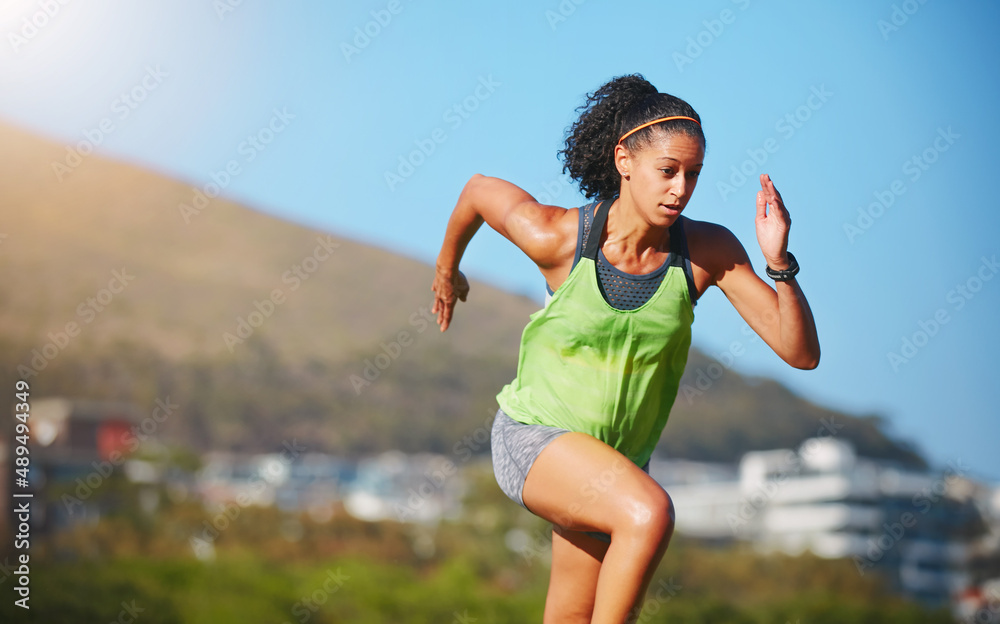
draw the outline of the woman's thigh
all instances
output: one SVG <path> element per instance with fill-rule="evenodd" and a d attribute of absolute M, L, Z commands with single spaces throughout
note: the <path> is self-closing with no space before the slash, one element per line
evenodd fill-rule
<path fill-rule="evenodd" d="M 622 454 L 603 442 L 587 434 L 572 432 L 560 436 L 546 446 L 531 466 L 524 483 L 522 497 L 527 509 L 563 528 L 578 531 L 597 531 L 612 535 L 624 525 L 634 526 L 651 520 L 650 515 L 660 515 L 671 508 L 670 500 L 663 488 L 651 477 Z"/>
<path fill-rule="evenodd" d="M 560 436 L 569 432 L 569 430 L 548 426 L 525 424 L 514 420 L 501 409 L 497 411 L 491 435 L 491 446 L 494 474 L 501 489 L 509 498 L 523 507 L 522 491 L 526 476 L 534 462 L 547 445 Z"/>

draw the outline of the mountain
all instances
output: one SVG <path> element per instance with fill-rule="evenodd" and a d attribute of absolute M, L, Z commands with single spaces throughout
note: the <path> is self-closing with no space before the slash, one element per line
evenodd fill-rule
<path fill-rule="evenodd" d="M 155 430 L 166 441 L 198 448 L 270 449 L 293 437 L 325 451 L 360 453 L 395 448 L 467 455 L 488 450 L 483 443 L 498 391 L 515 373 L 520 332 L 538 303 L 475 281 L 450 330 L 440 334 L 429 312 L 433 267 L 384 249 L 297 225 L 218 197 L 211 199 L 187 184 L 135 166 L 93 155 L 71 159 L 65 147 L 0 123 L 0 381 L 10 388 L 17 376 L 28 377 L 33 395 L 128 400 L 151 409 L 158 398 L 178 406 Z M 747 450 L 794 446 L 831 418 L 844 426 L 838 433 L 856 444 L 862 454 L 922 466 L 922 457 L 905 443 L 887 437 L 877 417 L 857 418 L 816 406 L 772 381 L 747 379 L 730 370 L 692 401 L 679 400 L 660 446 L 668 455 L 730 462 Z M 711 363 L 693 350 L 684 383 L 696 384 L 695 372 Z"/>

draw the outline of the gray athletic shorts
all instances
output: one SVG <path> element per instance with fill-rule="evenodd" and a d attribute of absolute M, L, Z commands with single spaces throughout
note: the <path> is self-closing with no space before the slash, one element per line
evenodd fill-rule
<path fill-rule="evenodd" d="M 526 509 L 522 496 L 524 484 L 529 470 L 543 449 L 559 436 L 570 431 L 566 429 L 542 425 L 525 424 L 513 419 L 499 408 L 492 427 L 491 446 L 494 474 L 500 488 L 511 499 Z M 586 532 L 591 536 L 602 541 L 610 543 L 610 535 L 598 532 Z M 643 468 L 648 474 L 648 462 Z"/>

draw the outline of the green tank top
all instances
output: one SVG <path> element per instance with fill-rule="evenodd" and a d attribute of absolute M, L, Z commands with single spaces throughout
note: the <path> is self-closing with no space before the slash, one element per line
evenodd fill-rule
<path fill-rule="evenodd" d="M 680 217 L 670 229 L 669 266 L 656 292 L 643 305 L 631 311 L 612 308 L 601 292 L 595 262 L 612 199 L 599 204 L 579 261 L 545 306 L 531 315 L 522 335 L 516 377 L 496 396 L 501 409 L 518 422 L 558 427 L 591 435 L 617 449 L 639 467 L 648 461 L 668 419 L 688 356 L 694 311 L 684 266 L 684 231 Z"/>

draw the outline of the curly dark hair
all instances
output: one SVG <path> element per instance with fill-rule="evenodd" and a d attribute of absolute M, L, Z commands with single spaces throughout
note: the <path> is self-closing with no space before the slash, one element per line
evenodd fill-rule
<path fill-rule="evenodd" d="M 705 137 L 700 124 L 700 117 L 688 103 L 674 96 L 660 92 L 640 74 L 617 76 L 586 97 L 586 103 L 577 109 L 581 113 L 577 121 L 568 129 L 565 148 L 559 152 L 564 161 L 563 171 L 578 182 L 581 190 L 587 198 L 603 200 L 617 196 L 620 189 L 621 177 L 614 163 L 614 150 L 620 137 L 630 130 L 655 119 L 670 116 L 689 116 L 699 121 L 674 120 L 645 128 L 629 136 L 623 144 L 630 150 L 639 150 L 645 147 L 658 132 L 682 132 L 700 140 L 705 146 Z"/>

